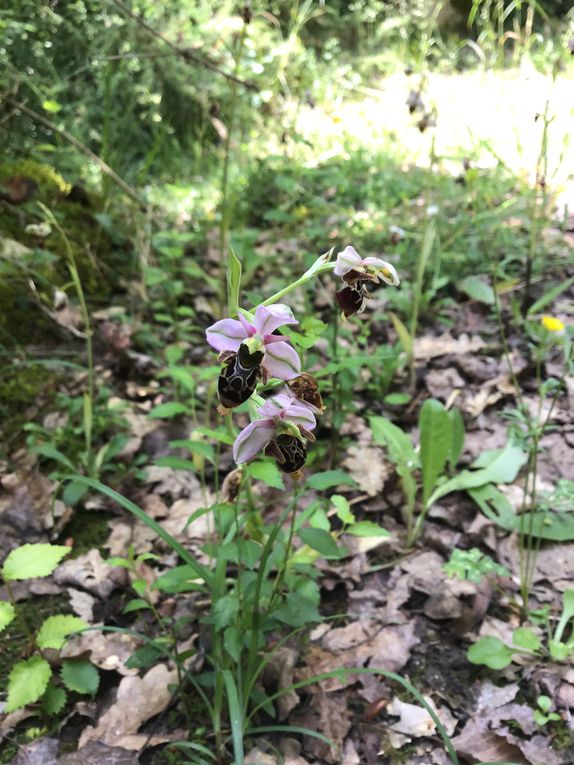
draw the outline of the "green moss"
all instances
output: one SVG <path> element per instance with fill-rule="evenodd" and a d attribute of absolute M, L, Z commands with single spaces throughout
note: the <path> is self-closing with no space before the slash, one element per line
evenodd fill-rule
<path fill-rule="evenodd" d="M 64 528 L 60 536 L 62 540 L 70 537 L 74 540 L 73 549 L 73 557 L 76 557 L 95 548 L 101 549 L 103 544 L 109 536 L 109 521 L 116 516 L 112 513 L 101 511 L 96 512 L 79 509 L 74 512 L 70 521 Z M 107 551 L 102 550 L 102 554 L 108 555 Z"/>

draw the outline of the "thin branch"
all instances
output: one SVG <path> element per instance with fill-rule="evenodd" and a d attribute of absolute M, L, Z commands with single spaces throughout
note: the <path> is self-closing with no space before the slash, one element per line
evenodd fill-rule
<path fill-rule="evenodd" d="M 103 160 L 84 144 L 77 139 L 65 130 L 58 127 L 51 121 L 22 103 L 9 97 L 5 99 L 17 109 L 64 138 L 67 141 L 101 167 L 102 172 L 109 176 L 114 182 L 118 186 L 123 190 L 125 194 L 140 205 L 144 206 L 144 202 L 140 196 Z"/>
<path fill-rule="evenodd" d="M 254 91 L 258 90 L 257 86 L 250 82 L 241 79 L 234 74 L 230 74 L 221 69 L 209 58 L 203 57 L 191 52 L 187 49 L 181 48 L 173 43 L 152 27 L 140 16 L 134 13 L 120 0 L 111 0 L 121 12 L 135 22 L 149 33 L 166 45 L 172 50 L 186 60 L 204 67 L 224 77 L 228 80 Z"/>

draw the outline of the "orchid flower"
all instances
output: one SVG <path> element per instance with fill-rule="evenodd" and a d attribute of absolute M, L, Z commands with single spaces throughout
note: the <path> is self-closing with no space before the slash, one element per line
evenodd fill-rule
<path fill-rule="evenodd" d="M 338 254 L 334 271 L 335 274 L 341 277 L 348 283 L 354 283 L 358 281 L 370 281 L 377 282 L 381 281 L 393 286 L 399 286 L 400 282 L 397 272 L 393 265 L 376 257 L 372 257 L 362 258 L 352 246 L 347 246 L 343 251 Z"/>
<path fill-rule="evenodd" d="M 278 394 L 264 403 L 257 411 L 263 417 L 250 423 L 237 437 L 233 446 L 233 455 L 237 464 L 242 464 L 254 458 L 258 453 L 263 452 L 275 457 L 280 468 L 288 472 L 296 472 L 305 464 L 306 448 L 303 439 L 314 439 L 310 431 L 316 427 L 315 417 L 309 409 L 301 405 L 293 404 L 291 396 L 286 394 Z"/>
<path fill-rule="evenodd" d="M 346 317 L 362 312 L 365 306 L 365 298 L 372 297 L 365 289 L 364 283 L 369 281 L 376 283 L 381 281 L 394 286 L 398 286 L 400 282 L 396 269 L 389 263 L 378 258 L 372 257 L 362 258 L 352 246 L 348 246 L 338 254 L 334 270 L 335 274 L 343 278 L 346 286 L 336 293 L 337 300 L 341 309 Z"/>
<path fill-rule="evenodd" d="M 245 345 L 250 354 L 263 353 L 261 365 L 271 376 L 284 380 L 294 379 L 300 372 L 301 366 L 298 354 L 284 336 L 273 334 L 275 330 L 284 325 L 298 323 L 289 307 L 282 304 L 276 304 L 266 307 L 261 305 L 257 307 L 252 323 L 239 313 L 239 320 L 229 318 L 218 321 L 206 330 L 206 341 L 215 349 L 221 352 L 225 351 L 237 353 L 241 345 Z"/>

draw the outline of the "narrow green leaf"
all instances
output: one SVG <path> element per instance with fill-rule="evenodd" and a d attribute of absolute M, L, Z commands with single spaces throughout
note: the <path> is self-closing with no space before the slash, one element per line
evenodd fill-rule
<path fill-rule="evenodd" d="M 228 707 L 231 726 L 235 765 L 244 765 L 243 733 L 244 723 L 242 708 L 240 703 L 236 684 L 232 674 L 229 670 L 224 670 L 224 679 L 227 692 Z"/>
<path fill-rule="evenodd" d="M 71 547 L 40 543 L 35 544 L 26 544 L 13 550 L 7 557 L 2 568 L 2 575 L 5 580 L 20 580 L 32 578 L 49 576 L 55 570 L 62 558 L 71 551 Z"/>
<path fill-rule="evenodd" d="M 388 312 L 394 327 L 400 342 L 408 358 L 413 357 L 414 346 L 413 339 L 406 326 L 396 314 L 392 312 Z"/>
<path fill-rule="evenodd" d="M 43 443 L 45 444 L 40 444 L 31 448 L 32 452 L 60 463 L 70 470 L 74 471 L 76 469 L 70 460 L 59 450 L 51 443 Z"/>
<path fill-rule="evenodd" d="M 43 623 L 37 635 L 36 642 L 40 648 L 51 648 L 59 650 L 64 644 L 67 636 L 73 633 L 86 628 L 89 625 L 81 618 L 69 615 L 55 615 L 47 618 Z"/>
<path fill-rule="evenodd" d="M 242 267 L 241 263 L 235 254 L 231 246 L 229 249 L 227 272 L 228 311 L 231 317 L 236 316 L 238 312 L 240 287 L 241 283 Z"/>
<path fill-rule="evenodd" d="M 353 524 L 346 529 L 344 533 L 360 537 L 389 537 L 390 533 L 382 527 L 375 523 L 370 521 L 364 521 Z"/>
<path fill-rule="evenodd" d="M 182 403 L 176 402 L 165 402 L 155 407 L 150 411 L 148 416 L 153 419 L 155 418 L 160 419 L 167 419 L 188 413 L 188 407 Z"/>
<path fill-rule="evenodd" d="M 27 660 L 19 662 L 11 670 L 8 680 L 8 697 L 4 710 L 7 714 L 28 704 L 36 702 L 45 692 L 52 673 L 50 666 L 44 658 L 36 655 Z"/>
<path fill-rule="evenodd" d="M 528 316 L 534 316 L 541 311 L 544 307 L 552 302 L 564 291 L 574 284 L 574 276 L 571 276 L 547 292 L 528 309 Z"/>
<path fill-rule="evenodd" d="M 462 453 L 464 447 L 465 433 L 464 419 L 460 410 L 455 407 L 449 411 L 449 416 L 451 423 L 451 445 L 448 458 L 451 468 L 455 468 Z"/>
<path fill-rule="evenodd" d="M 422 406 L 419 418 L 420 438 L 420 451 L 423 479 L 423 500 L 425 504 L 436 484 L 438 478 L 443 474 L 452 443 L 452 430 L 450 417 L 443 404 L 433 399 L 428 399 Z"/>
<path fill-rule="evenodd" d="M 325 490 L 331 488 L 340 484 L 344 484 L 353 486 L 357 485 L 353 478 L 342 470 L 336 469 L 317 473 L 309 477 L 306 483 L 308 487 L 317 490 Z"/>

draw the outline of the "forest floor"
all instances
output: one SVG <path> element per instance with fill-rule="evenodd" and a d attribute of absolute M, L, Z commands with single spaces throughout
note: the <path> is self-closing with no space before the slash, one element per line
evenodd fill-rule
<path fill-rule="evenodd" d="M 537 364 L 542 313 L 571 325 L 574 290 L 573 147 L 569 145 L 574 105 L 570 76 L 558 76 L 547 108 L 550 77 L 524 72 L 430 76 L 422 94 L 438 124 L 421 131 L 404 103 L 420 79 L 400 73 L 340 101 L 336 95 L 315 106 L 288 107 L 282 117 L 299 139 L 284 145 L 274 136 L 251 168 L 235 204 L 246 224 L 230 235 L 244 266 L 246 303 L 254 304 L 306 269 L 321 252 L 352 244 L 364 255 L 383 255 L 400 271 L 402 286 L 377 290 L 365 313 L 342 324 L 334 336 L 334 279 L 285 301 L 319 324 L 302 327 L 317 342 L 305 351 L 307 371 L 319 377 L 327 409 L 302 481 L 270 474 L 252 482 L 253 499 L 266 527 L 280 517 L 287 495 L 297 497 L 296 511 L 311 528 L 331 529 L 346 551 L 339 556 L 313 556 L 322 620 L 278 643 L 287 632 L 268 636 L 273 653 L 260 682 L 267 695 L 340 667 L 382 669 L 407 677 L 435 711 L 462 763 L 513 763 L 517 765 L 572 765 L 574 761 L 574 648 L 559 661 L 549 648 L 574 579 L 574 380 L 558 340 L 546 335 L 544 355 Z M 88 697 L 71 694 L 62 713 L 48 719 L 35 705 L 0 716 L 0 762 L 15 765 L 189 763 L 188 754 L 165 746 L 185 739 L 213 748 L 208 717 L 192 687 L 186 686 L 182 704 L 173 692 L 178 672 L 158 654 L 144 652 L 135 632 L 157 639 L 156 614 L 178 623 L 174 640 L 198 676 L 210 668 L 209 598 L 176 579 L 163 589 L 152 586 L 182 562 L 147 525 L 104 494 L 62 495 L 61 478 L 82 463 L 82 396 L 87 386 L 81 316 L 74 298 L 51 307 L 35 293 L 27 301 L 43 328 L 31 343 L 19 335 L 2 391 L 4 451 L 0 469 L 0 551 L 30 541 L 71 545 L 72 553 L 50 577 L 18 582 L 14 596 L 33 629 L 49 613 L 77 614 L 90 625 L 120 628 L 120 632 L 94 630 L 70 639 L 59 658 L 86 657 L 101 671 L 98 691 Z M 193 230 L 193 215 L 176 189 L 170 189 L 175 214 L 154 237 L 137 245 L 143 275 L 92 299 L 96 374 L 95 441 L 103 451 L 98 477 L 140 507 L 203 564 L 213 565 L 221 480 L 235 467 L 215 401 L 216 357 L 204 342 L 204 329 L 223 315 L 219 286 L 224 278 L 216 228 L 208 222 Z M 248 736 L 246 765 L 447 765 L 452 760 L 428 711 L 398 684 L 372 674 L 340 674 L 291 690 L 277 700 L 274 719 L 264 706 L 256 724 L 278 726 L 276 731 Z M 460 410 L 465 426 L 464 445 L 446 480 L 501 460 L 494 503 L 459 489 L 434 501 L 415 543 L 405 545 L 405 499 L 396 459 L 370 418 L 387 417 L 419 448 L 419 409 L 428 398 Z M 531 435 L 516 414 L 518 403 L 534 417 L 549 418 L 538 449 L 534 546 L 537 552 L 526 608 L 520 599 L 525 567 L 520 532 Z M 418 268 L 429 231 L 433 231 L 413 350 L 416 375 L 412 386 L 392 311 L 409 324 Z M 18 622 L 3 634 L 0 683 L 31 647 Z M 357 519 L 384 526 L 388 537 L 342 534 L 332 497 L 342 497 Z M 499 639 L 511 654 L 507 664 L 470 662 L 468 648 L 485 636 Z M 102 224 L 115 258 L 131 248 L 116 206 Z M 535 260 L 527 320 L 520 318 L 526 260 L 534 239 Z M 14 260 L 13 240 L 32 248 L 29 236 L 7 235 L 2 225 L 3 258 Z M 445 568 L 455 549 L 479 552 L 473 563 Z M 4 220 L 27 215 L 27 207 L 1 203 Z M 556 401 L 541 386 L 548 378 L 561 381 Z M 134 606 L 142 586 L 152 607 Z M 207 432 L 220 432 L 221 446 L 209 441 Z M 302 727 L 319 732 L 326 740 L 301 733 Z M 110 281 L 108 264 L 95 273 Z M 569 621 L 561 642 L 573 639 Z"/>

